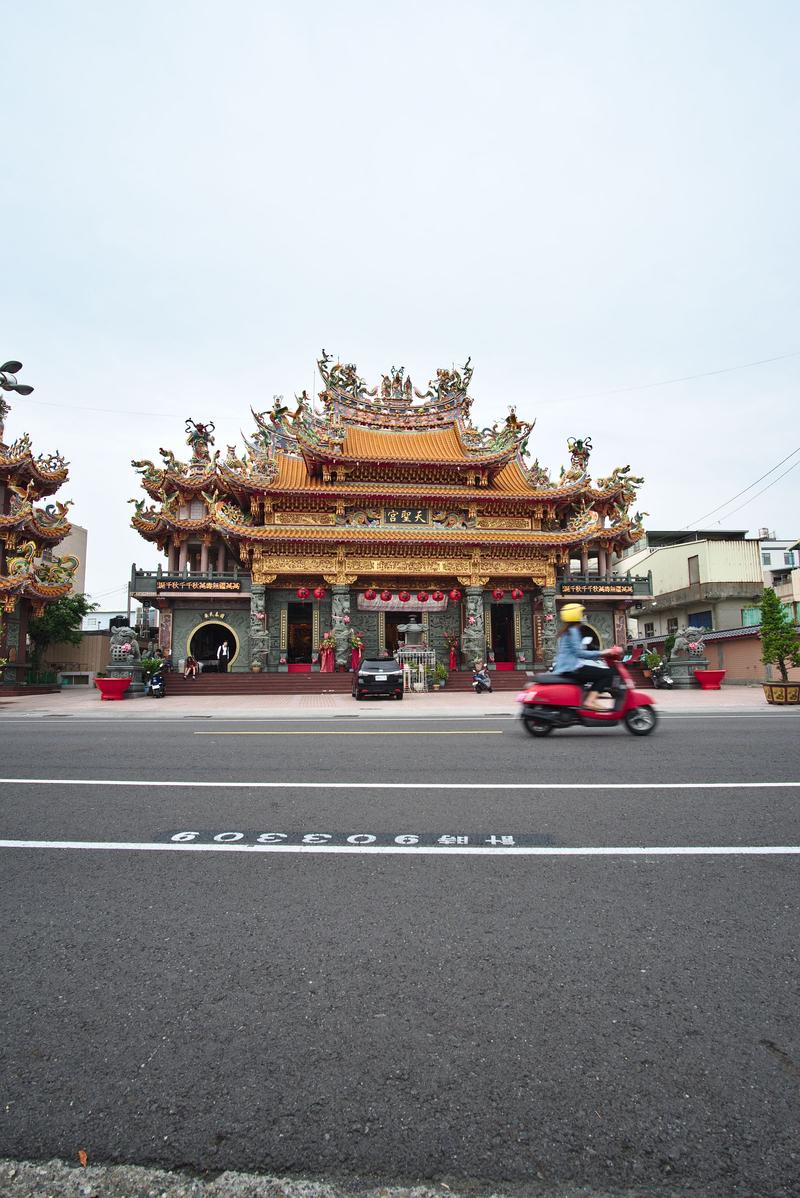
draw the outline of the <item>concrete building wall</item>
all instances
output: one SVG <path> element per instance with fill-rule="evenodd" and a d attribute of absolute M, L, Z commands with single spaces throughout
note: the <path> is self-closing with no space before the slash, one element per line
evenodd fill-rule
<path fill-rule="evenodd" d="M 55 643 L 49 646 L 43 656 L 43 663 L 46 667 L 59 671 L 67 671 L 88 672 L 92 674 L 107 670 L 110 662 L 110 633 L 106 630 L 92 632 L 84 632 L 79 646 L 66 643 Z"/>
<path fill-rule="evenodd" d="M 708 574 L 705 578 L 701 572 L 701 581 L 716 582 L 752 582 L 757 584 L 762 581 L 762 571 L 760 555 L 760 543 L 755 540 L 706 542 L 706 558 Z"/>
<path fill-rule="evenodd" d="M 705 655 L 708 660 L 710 669 L 726 669 L 725 683 L 760 683 L 766 679 L 779 680 L 780 676 L 779 672 L 775 667 L 767 668 L 761 660 L 761 639 L 756 636 L 706 642 Z M 800 681 L 800 669 L 788 670 L 790 682 Z"/>
<path fill-rule="evenodd" d="M 53 548 L 53 555 L 58 557 L 62 556 L 73 555 L 79 559 L 79 566 L 74 576 L 72 589 L 73 593 L 85 593 L 86 563 L 88 540 L 88 533 L 86 528 L 73 523 L 71 533 L 58 545 Z"/>

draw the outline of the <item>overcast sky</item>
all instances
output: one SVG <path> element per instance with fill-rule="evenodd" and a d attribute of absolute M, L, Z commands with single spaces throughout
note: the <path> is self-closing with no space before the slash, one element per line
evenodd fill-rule
<path fill-rule="evenodd" d="M 651 527 L 683 527 L 730 498 L 800 445 L 800 355 L 735 371 L 726 368 L 800 352 L 798 309 L 798 121 L 800 6 L 795 2 L 465 0 L 401 4 L 177 0 L 36 0 L 3 6 L 0 356 L 21 359 L 34 396 L 14 399 L 6 440 L 28 429 L 38 451 L 59 449 L 70 459 L 74 520 L 88 527 L 87 589 L 106 607 L 123 606 L 131 562 L 154 567 L 159 556 L 129 528 L 131 496 L 141 495 L 130 458 L 157 458 L 159 445 L 185 456 L 184 419 L 216 420 L 218 447 L 234 442 L 275 395 L 321 389 L 312 372 L 320 347 L 357 365 L 370 384 L 392 365 L 404 365 L 419 387 L 440 367 L 473 357 L 473 415 L 479 427 L 505 415 L 509 404 L 537 423 L 530 449 L 557 473 L 567 436 L 593 436 L 595 476 L 625 462 L 647 479 L 640 501 Z M 800 536 L 800 468 L 727 519 L 750 491 L 705 523 Z M 665 380 L 714 371 L 727 372 L 658 387 Z"/>

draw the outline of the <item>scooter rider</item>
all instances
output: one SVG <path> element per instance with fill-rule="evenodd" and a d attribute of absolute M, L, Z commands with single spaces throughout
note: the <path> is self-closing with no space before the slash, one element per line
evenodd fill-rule
<path fill-rule="evenodd" d="M 606 666 L 587 664 L 603 656 L 602 651 L 586 649 L 583 645 L 580 627 L 585 615 L 585 607 L 578 603 L 568 603 L 560 609 L 560 615 L 563 625 L 558 637 L 557 650 L 553 668 L 554 674 L 567 675 L 581 683 L 590 683 L 591 687 L 583 702 L 583 707 L 589 710 L 599 711 L 606 710 L 599 701 L 599 690 L 607 688 L 609 673 Z"/>

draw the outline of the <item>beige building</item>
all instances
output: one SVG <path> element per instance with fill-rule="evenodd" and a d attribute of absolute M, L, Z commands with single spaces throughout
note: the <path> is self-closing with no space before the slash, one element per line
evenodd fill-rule
<path fill-rule="evenodd" d="M 73 593 L 85 593 L 86 561 L 88 534 L 87 529 L 76 524 L 72 524 L 70 534 L 60 543 L 56 551 L 59 556 L 72 555 L 78 559 L 79 564 L 74 574 L 71 591 Z"/>
<path fill-rule="evenodd" d="M 629 618 L 637 624 L 636 635 L 643 638 L 666 636 L 687 625 L 710 631 L 739 628 L 756 623 L 755 612 L 763 590 L 763 571 L 759 539 L 746 539 L 744 531 L 704 531 L 693 533 L 680 531 L 649 532 L 616 565 L 617 572 L 638 575 L 649 571 L 652 578 L 652 598 L 630 607 Z"/>

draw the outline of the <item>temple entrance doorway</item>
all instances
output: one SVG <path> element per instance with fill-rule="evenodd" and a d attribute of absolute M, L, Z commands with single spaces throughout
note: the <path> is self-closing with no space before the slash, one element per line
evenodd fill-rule
<path fill-rule="evenodd" d="M 584 647 L 593 650 L 599 650 L 601 647 L 600 639 L 596 630 L 590 624 L 582 623 L 580 629 L 581 636 L 584 641 Z M 589 644 L 585 643 L 588 637 Z"/>
<path fill-rule="evenodd" d="M 491 643 L 496 665 L 509 663 L 513 666 L 515 660 L 514 623 L 513 605 L 506 603 L 491 603 Z"/>
<path fill-rule="evenodd" d="M 390 657 L 392 657 L 398 648 L 399 641 L 403 639 L 403 635 L 398 632 L 398 625 L 406 623 L 409 618 L 407 614 L 402 612 L 385 612 L 385 647 Z"/>
<path fill-rule="evenodd" d="M 198 627 L 190 637 L 188 652 L 199 664 L 200 672 L 228 672 L 238 652 L 238 644 L 232 629 L 220 622 L 209 622 Z M 227 644 L 227 658 L 220 654 L 220 649 L 223 644 Z"/>
<path fill-rule="evenodd" d="M 291 601 L 288 605 L 287 618 L 287 661 L 289 665 L 308 665 L 310 670 L 312 658 L 312 610 L 309 604 Z"/>

